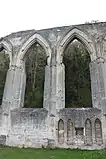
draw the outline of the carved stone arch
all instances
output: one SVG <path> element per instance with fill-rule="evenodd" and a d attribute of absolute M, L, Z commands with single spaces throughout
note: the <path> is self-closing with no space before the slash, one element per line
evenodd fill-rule
<path fill-rule="evenodd" d="M 92 124 L 90 119 L 88 117 L 85 122 L 85 144 L 87 145 L 91 145 L 92 143 Z"/>
<path fill-rule="evenodd" d="M 63 144 L 64 142 L 64 122 L 61 118 L 58 122 L 58 140 L 59 144 Z"/>
<path fill-rule="evenodd" d="M 11 42 L 4 38 L 3 38 L 1 42 L 0 43 L 0 47 L 2 47 L 6 50 L 9 55 L 10 61 L 10 65 L 9 63 L 10 67 L 12 63 L 12 46 Z"/>
<path fill-rule="evenodd" d="M 100 119 L 97 118 L 95 121 L 95 125 L 94 123 L 95 129 L 95 141 L 96 143 L 101 145 L 103 143 L 102 136 L 102 124 L 100 120 Z"/>
<path fill-rule="evenodd" d="M 43 38 L 40 34 L 36 33 L 33 35 L 28 39 L 26 41 L 22 46 L 19 51 L 17 59 L 16 66 L 21 66 L 21 61 L 23 61 L 26 53 L 29 48 L 36 42 L 40 44 L 44 49 L 46 53 L 47 57 L 47 64 L 50 65 L 51 55 L 51 50 L 49 45 L 47 41 L 45 41 L 47 40 Z"/>
<path fill-rule="evenodd" d="M 96 58 L 96 51 L 94 46 L 91 40 L 88 36 L 88 35 L 83 32 L 80 30 L 76 28 L 74 28 L 70 31 L 63 37 L 62 38 L 58 43 L 57 46 L 57 60 L 56 58 L 57 63 L 62 63 L 62 59 L 63 53 L 65 49 L 70 42 L 74 40 L 75 37 L 77 39 L 86 46 L 86 48 L 88 51 L 90 55 L 91 61 L 94 61 Z"/>

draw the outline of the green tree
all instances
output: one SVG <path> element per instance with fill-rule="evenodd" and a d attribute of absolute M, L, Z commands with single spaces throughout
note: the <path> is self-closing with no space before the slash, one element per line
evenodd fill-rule
<path fill-rule="evenodd" d="M 75 40 L 67 47 L 64 53 L 63 63 L 65 64 L 65 93 L 66 107 L 89 107 L 92 105 L 91 98 L 91 89 L 90 74 L 89 69 L 90 57 L 88 52 L 83 44 L 76 40 Z"/>
<path fill-rule="evenodd" d="M 26 65 L 26 76 L 27 74 L 26 84 L 25 99 L 24 106 L 27 107 L 34 107 L 32 108 L 36 107 L 38 108 L 43 106 L 43 94 L 44 86 L 45 72 L 46 58 L 45 51 L 39 44 L 35 43 L 36 44 L 33 44 L 27 52 Z"/>

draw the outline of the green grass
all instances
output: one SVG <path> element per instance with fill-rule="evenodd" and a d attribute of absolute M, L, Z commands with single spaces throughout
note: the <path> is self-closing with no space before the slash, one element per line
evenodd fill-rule
<path fill-rule="evenodd" d="M 0 159 L 106 159 L 106 150 L 90 151 L 82 150 L 78 150 L 62 149 L 36 149 L 26 148 L 28 149 L 12 148 L 6 147 L 4 148 L 0 148 Z"/>

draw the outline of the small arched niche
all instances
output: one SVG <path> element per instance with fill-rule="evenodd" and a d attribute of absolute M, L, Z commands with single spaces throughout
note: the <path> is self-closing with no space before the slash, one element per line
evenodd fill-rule
<path fill-rule="evenodd" d="M 86 45 L 81 39 L 76 36 L 72 36 L 74 37 L 69 41 L 65 47 L 62 55 L 63 59 L 63 63 L 65 66 L 65 107 L 91 107 L 92 105 L 91 88 L 90 72 L 89 68 L 89 64 L 91 60 L 90 54 Z"/>
<path fill-rule="evenodd" d="M 58 122 L 58 140 L 59 144 L 63 144 L 64 142 L 64 123 L 62 119 L 61 118 Z"/>
<path fill-rule="evenodd" d="M 26 79 L 26 85 L 25 94 L 24 103 L 24 107 L 37 108 L 39 108 L 43 107 L 43 100 L 44 88 L 45 72 L 45 67 L 47 63 L 47 57 L 45 49 L 38 43 L 36 41 L 35 43 L 31 45 L 29 49 L 27 51 L 24 58 L 25 60 Z"/>
<path fill-rule="evenodd" d="M 67 124 L 67 143 L 70 144 L 72 143 L 73 137 L 73 132 L 74 132 L 73 128 L 73 124 L 71 120 L 72 119 L 68 119 Z"/>
<path fill-rule="evenodd" d="M 92 124 L 90 119 L 87 119 L 85 122 L 85 144 L 87 145 L 91 145 L 92 143 Z"/>
<path fill-rule="evenodd" d="M 101 121 L 97 118 L 95 121 L 95 140 L 98 145 L 101 145 L 103 143 L 102 136 L 102 126 Z"/>
<path fill-rule="evenodd" d="M 1 47 L 0 48 L 0 106 L 2 103 L 3 95 L 5 83 L 8 69 L 9 69 L 10 61 L 10 57 L 8 51 L 7 52 L 3 46 Z"/>

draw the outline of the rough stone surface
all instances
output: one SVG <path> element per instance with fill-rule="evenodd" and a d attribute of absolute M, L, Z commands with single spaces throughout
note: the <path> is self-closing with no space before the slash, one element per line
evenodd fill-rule
<path fill-rule="evenodd" d="M 106 22 L 100 23 L 91 23 L 78 25 L 59 27 L 41 30 L 31 30 L 14 33 L 0 39 L 0 47 L 4 47 L 9 54 L 10 58 L 10 64 L 9 69 L 7 73 L 7 78 L 5 84 L 4 92 L 2 104 L 0 110 L 0 144 L 12 146 L 25 147 L 57 147 L 70 148 L 93 149 L 97 149 L 106 148 Z M 82 42 L 86 47 L 89 53 L 91 59 L 90 68 L 91 79 L 92 97 L 92 108 L 65 108 L 65 67 L 62 61 L 64 50 L 69 43 L 76 38 Z M 47 57 L 47 65 L 45 69 L 44 98 L 43 107 L 42 109 L 23 108 L 24 104 L 24 98 L 26 82 L 25 65 L 25 57 L 27 50 L 37 41 L 45 50 Z"/>

